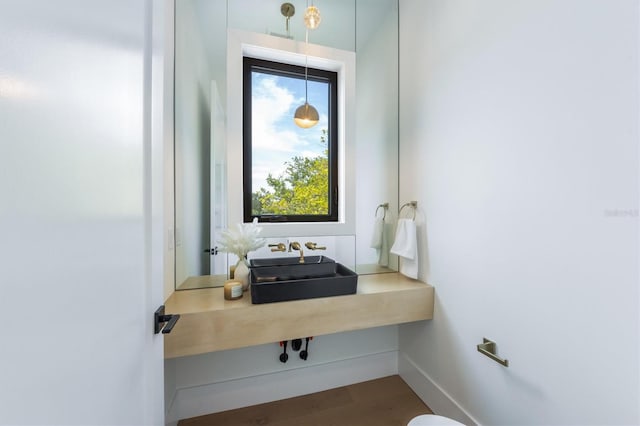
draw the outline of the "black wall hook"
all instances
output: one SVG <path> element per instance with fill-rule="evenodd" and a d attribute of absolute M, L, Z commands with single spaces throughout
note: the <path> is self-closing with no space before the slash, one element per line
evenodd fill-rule
<path fill-rule="evenodd" d="M 173 314 L 165 315 L 165 306 L 161 305 L 154 313 L 154 334 L 159 334 L 161 330 L 164 335 L 170 333 L 181 316 L 178 314 Z"/>

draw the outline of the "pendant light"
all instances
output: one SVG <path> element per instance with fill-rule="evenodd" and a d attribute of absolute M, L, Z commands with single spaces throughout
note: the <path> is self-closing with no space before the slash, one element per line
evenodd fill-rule
<path fill-rule="evenodd" d="M 307 7 L 304 17 L 305 26 L 309 29 L 317 29 L 321 21 L 321 17 L 318 8 L 313 5 L 313 2 L 312 5 Z"/>
<path fill-rule="evenodd" d="M 296 125 L 302 128 L 310 128 L 316 125 L 319 120 L 319 115 L 315 107 L 314 107 L 308 103 L 308 39 L 309 29 L 313 29 L 317 28 L 320 22 L 320 15 L 318 9 L 314 6 L 309 6 L 304 17 L 306 27 L 305 46 L 305 103 L 297 108 L 294 115 L 294 121 Z"/>
<path fill-rule="evenodd" d="M 294 115 L 294 121 L 296 125 L 300 127 L 305 129 L 310 128 L 316 125 L 319 120 L 319 116 L 317 110 L 311 105 L 307 102 L 297 108 Z"/>
<path fill-rule="evenodd" d="M 308 103 L 308 56 L 305 51 L 305 103 L 297 108 L 294 115 L 294 121 L 296 125 L 302 128 L 310 128 L 316 125 L 319 120 L 319 115 L 315 107 L 314 107 Z M 307 46 L 308 44 L 308 29 L 307 31 Z"/>

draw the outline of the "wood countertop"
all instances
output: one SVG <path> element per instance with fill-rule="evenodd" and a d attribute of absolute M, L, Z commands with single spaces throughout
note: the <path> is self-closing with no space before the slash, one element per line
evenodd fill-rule
<path fill-rule="evenodd" d="M 360 275 L 358 279 L 357 294 L 350 295 L 251 305 L 251 295 L 247 291 L 241 299 L 230 301 L 224 299 L 222 287 L 178 291 L 174 292 L 165 303 L 166 314 L 181 314 L 180 319 L 171 333 L 165 335 L 165 359 L 250 346 L 326 334 L 424 320 L 433 319 L 434 290 L 431 285 L 405 277 L 398 273 Z"/>

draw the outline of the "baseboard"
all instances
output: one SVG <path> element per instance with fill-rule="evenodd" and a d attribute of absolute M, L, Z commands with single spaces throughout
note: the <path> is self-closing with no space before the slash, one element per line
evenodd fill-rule
<path fill-rule="evenodd" d="M 436 383 L 404 353 L 398 354 L 398 370 L 401 377 L 412 389 L 436 414 L 454 419 L 466 425 L 479 425 L 481 424 L 467 412 L 445 391 Z"/>
<path fill-rule="evenodd" d="M 178 420 L 249 406 L 293 397 L 398 374 L 398 351 L 375 354 L 289 370 L 205 385 L 178 389 L 174 400 L 169 408 L 166 420 L 167 424 Z"/>

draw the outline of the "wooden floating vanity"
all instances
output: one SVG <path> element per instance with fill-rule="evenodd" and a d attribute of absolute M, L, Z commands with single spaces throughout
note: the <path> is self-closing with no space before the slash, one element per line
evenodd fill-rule
<path fill-rule="evenodd" d="M 250 293 L 245 293 L 242 299 L 231 301 L 224 300 L 222 287 L 173 292 L 165 304 L 167 313 L 182 315 L 171 333 L 165 335 L 165 359 L 276 342 L 298 338 L 432 319 L 434 302 L 434 290 L 432 286 L 406 277 L 398 273 L 372 275 L 359 275 L 357 294 L 351 295 L 252 305 Z"/>

